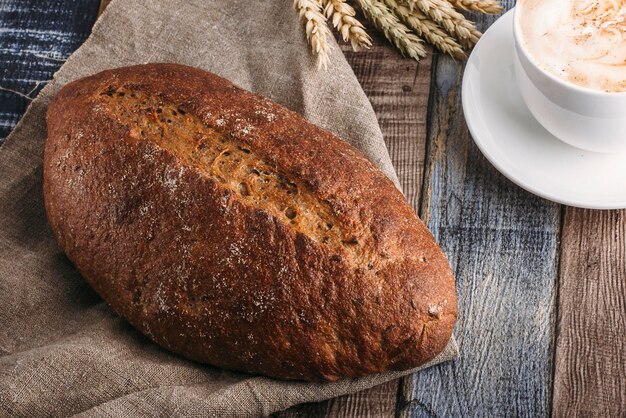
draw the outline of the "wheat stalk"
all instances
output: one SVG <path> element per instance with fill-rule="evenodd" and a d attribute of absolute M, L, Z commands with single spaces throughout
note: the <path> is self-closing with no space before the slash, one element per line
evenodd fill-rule
<path fill-rule="evenodd" d="M 482 13 L 491 14 L 496 14 L 501 13 L 503 9 L 500 3 L 496 0 L 447 0 L 457 8 L 470 11 L 474 11 Z"/>
<path fill-rule="evenodd" d="M 365 31 L 363 26 L 355 17 L 355 10 L 344 0 L 322 0 L 322 5 L 324 8 L 324 13 L 327 19 L 332 22 L 333 26 L 338 30 L 345 42 L 350 42 L 354 51 L 371 48 L 371 38 Z"/>
<path fill-rule="evenodd" d="M 446 32 L 442 29 L 434 22 L 427 17 L 424 13 L 417 9 L 411 11 L 407 6 L 400 4 L 395 0 L 384 0 L 385 4 L 411 28 L 419 35 L 424 37 L 428 42 L 432 44 L 441 51 L 450 55 L 458 59 L 465 59 L 466 55 L 460 44 Z"/>
<path fill-rule="evenodd" d="M 475 26 L 460 13 L 455 10 L 451 3 L 446 0 L 404 0 L 411 10 L 416 8 L 420 10 L 435 22 L 443 27 L 447 32 L 456 37 L 461 45 L 465 48 L 469 49 L 474 46 L 482 34 L 477 30 Z"/>
<path fill-rule="evenodd" d="M 385 36 L 394 45 L 405 55 L 419 61 L 420 58 L 426 56 L 426 51 L 420 38 L 410 31 L 385 4 L 375 0 L 356 0 L 356 1 L 364 13 Z"/>
<path fill-rule="evenodd" d="M 318 0 L 294 0 L 294 5 L 298 12 L 300 19 L 305 23 L 306 35 L 313 52 L 317 57 L 318 68 L 327 68 L 329 60 L 329 56 L 330 46 L 327 41 L 327 37 L 332 34 L 327 24 L 326 19 L 322 13 L 322 8 Z"/>

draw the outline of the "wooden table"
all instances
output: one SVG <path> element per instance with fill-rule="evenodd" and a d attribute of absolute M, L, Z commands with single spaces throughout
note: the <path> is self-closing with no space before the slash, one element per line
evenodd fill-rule
<path fill-rule="evenodd" d="M 433 232 L 449 258 L 456 276 L 460 307 L 456 333 L 461 349 L 459 358 L 409 377 L 356 394 L 319 403 L 300 405 L 275 416 L 280 417 L 399 416 L 422 417 L 489 416 L 626 417 L 626 211 L 593 211 L 561 206 L 533 196 L 508 181 L 487 162 L 472 141 L 463 118 L 460 93 L 463 65 L 439 54 L 418 63 L 401 57 L 373 28 L 367 28 L 375 43 L 371 50 L 357 54 L 344 47 L 344 51 L 374 108 L 408 200 Z M 496 18 L 476 16 L 483 30 Z M 507 9 L 513 6 L 515 1 L 505 1 Z"/>

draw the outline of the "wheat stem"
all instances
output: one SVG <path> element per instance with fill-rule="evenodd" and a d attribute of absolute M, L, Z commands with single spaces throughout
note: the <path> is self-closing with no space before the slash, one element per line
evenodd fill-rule
<path fill-rule="evenodd" d="M 497 14 L 502 12 L 503 8 L 498 0 L 447 0 L 457 8 L 470 11 L 474 11 L 482 13 L 491 14 Z"/>
<path fill-rule="evenodd" d="M 330 21 L 340 34 L 345 42 L 350 42 L 354 51 L 371 48 L 371 38 L 365 31 L 363 26 L 355 17 L 355 10 L 344 0 L 322 0 L 322 4 L 326 18 Z"/>
<path fill-rule="evenodd" d="M 407 26 L 415 31 L 418 35 L 422 36 L 430 43 L 441 51 L 450 55 L 458 59 L 465 59 L 466 55 L 459 43 L 434 22 L 427 17 L 424 13 L 417 9 L 411 11 L 407 6 L 400 4 L 395 0 L 384 0 L 385 4 L 398 16 L 405 22 Z"/>
<path fill-rule="evenodd" d="M 331 33 L 327 23 L 326 19 L 322 13 L 322 8 L 318 0 L 294 0 L 294 6 L 298 11 L 300 19 L 305 25 L 307 39 L 313 52 L 317 57 L 318 68 L 327 68 L 329 60 L 329 55 L 330 47 L 327 38 Z"/>
<path fill-rule="evenodd" d="M 426 56 L 426 51 L 420 38 L 401 22 L 395 14 L 383 3 L 377 0 L 356 0 L 357 3 L 369 19 L 385 36 L 394 45 L 405 55 L 419 61 L 420 58 Z"/>
<path fill-rule="evenodd" d="M 404 0 L 404 2 L 411 9 L 419 9 L 436 23 L 443 27 L 447 32 L 456 37 L 461 45 L 465 48 L 469 49 L 475 45 L 481 35 L 474 25 L 461 14 L 454 9 L 453 5 L 446 0 Z"/>

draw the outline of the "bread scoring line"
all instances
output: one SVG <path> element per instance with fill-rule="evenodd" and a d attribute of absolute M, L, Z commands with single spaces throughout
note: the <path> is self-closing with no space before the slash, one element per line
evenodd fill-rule
<path fill-rule="evenodd" d="M 173 155 L 182 164 L 178 173 L 164 173 L 162 184 L 173 192 L 183 171 L 191 166 L 234 194 L 245 206 L 265 210 L 284 224 L 309 237 L 319 244 L 328 246 L 344 254 L 350 254 L 351 258 L 360 265 L 366 264 L 367 243 L 358 239 L 352 231 L 342 225 L 327 202 L 322 201 L 309 191 L 306 184 L 283 173 L 274 165 L 266 161 L 247 145 L 243 144 L 231 135 L 224 134 L 212 127 L 206 125 L 195 115 L 159 97 L 151 96 L 130 88 L 110 86 L 98 95 L 110 114 L 117 118 L 120 123 L 129 127 L 131 137 L 136 140 L 146 140 Z M 238 132 L 245 135 L 253 131 L 255 127 L 239 123 Z M 224 125 L 224 120 L 218 117 L 216 125 Z M 263 116 L 269 121 L 274 119 L 263 112 Z M 374 268 L 370 262 L 368 269 Z"/>

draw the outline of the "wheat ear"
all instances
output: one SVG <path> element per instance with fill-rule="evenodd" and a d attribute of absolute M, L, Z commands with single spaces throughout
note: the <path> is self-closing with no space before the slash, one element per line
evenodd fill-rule
<path fill-rule="evenodd" d="M 405 55 L 419 61 L 420 58 L 426 56 L 426 51 L 420 38 L 401 22 L 385 4 L 377 0 L 355 0 L 364 13 L 385 36 L 394 45 Z"/>
<path fill-rule="evenodd" d="M 503 8 L 499 1 L 495 0 L 447 0 L 451 3 L 457 8 L 470 11 L 474 11 L 482 13 L 491 14 L 497 14 L 502 12 Z"/>
<path fill-rule="evenodd" d="M 477 42 L 481 35 L 474 25 L 461 14 L 454 9 L 453 5 L 446 0 L 403 0 L 411 9 L 416 8 L 420 10 L 435 22 L 444 28 L 448 33 L 457 38 L 460 44 L 465 48 L 469 49 Z"/>
<path fill-rule="evenodd" d="M 318 68 L 327 68 L 329 60 L 329 55 L 330 47 L 327 38 L 331 33 L 330 28 L 328 27 L 326 19 L 322 13 L 322 8 L 318 0 L 294 0 L 294 5 L 298 12 L 300 19 L 305 25 L 307 39 L 311 47 L 313 52 L 317 57 Z"/>
<path fill-rule="evenodd" d="M 350 42 L 354 51 L 371 48 L 371 38 L 365 31 L 363 26 L 355 17 L 355 10 L 344 0 L 322 0 L 322 5 L 324 9 L 324 13 L 327 18 L 339 32 L 345 42 Z"/>
<path fill-rule="evenodd" d="M 407 6 L 400 4 L 395 0 L 384 0 L 385 4 L 398 16 L 405 22 L 407 26 L 415 31 L 419 35 L 423 37 L 441 51 L 450 55 L 458 59 L 465 59 L 467 56 L 460 44 L 446 32 L 435 23 L 427 17 L 424 13 L 417 9 L 411 11 Z"/>

